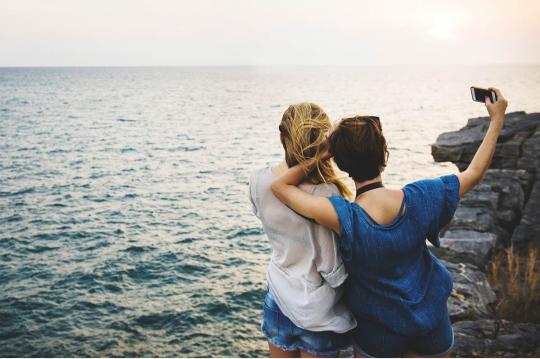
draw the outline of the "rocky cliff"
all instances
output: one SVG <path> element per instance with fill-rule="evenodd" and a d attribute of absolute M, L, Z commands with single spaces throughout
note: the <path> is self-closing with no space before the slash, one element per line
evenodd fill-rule
<path fill-rule="evenodd" d="M 487 280 L 485 273 L 494 250 L 509 247 L 540 246 L 540 113 L 528 114 L 521 112 L 507 114 L 491 167 L 482 183 L 462 198 L 454 217 L 442 235 L 440 248 L 432 248 L 433 252 L 447 265 L 454 278 L 454 289 L 448 305 L 455 332 L 454 356 L 540 356 L 540 325 L 528 323 L 515 323 L 495 318 L 494 306 L 500 300 Z M 481 142 L 489 124 L 489 117 L 471 118 L 465 127 L 457 131 L 441 134 L 432 146 L 432 155 L 436 162 L 454 162 L 460 170 L 464 170 L 470 162 Z"/>

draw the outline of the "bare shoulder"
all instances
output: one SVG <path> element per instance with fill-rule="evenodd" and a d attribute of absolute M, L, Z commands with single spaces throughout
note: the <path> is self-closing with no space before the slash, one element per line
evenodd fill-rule
<path fill-rule="evenodd" d="M 259 168 L 252 171 L 249 176 L 249 183 L 250 185 L 254 185 L 257 181 L 259 179 L 263 176 L 268 174 L 272 172 L 270 172 L 270 167 L 262 167 L 264 168 Z"/>
<path fill-rule="evenodd" d="M 382 202 L 383 205 L 389 205 L 393 206 L 397 204 L 399 204 L 400 205 L 404 197 L 404 191 L 401 189 L 391 189 L 385 188 L 384 191 L 379 192 L 377 196 L 376 200 Z"/>
<path fill-rule="evenodd" d="M 386 193 L 383 193 L 381 197 L 383 204 L 387 209 L 388 210 L 393 211 L 400 208 L 403 200 L 404 198 L 404 191 L 401 189 L 387 189 Z"/>
<path fill-rule="evenodd" d="M 387 193 L 388 195 L 394 198 L 403 198 L 404 194 L 404 193 L 403 189 L 387 189 L 388 192 Z"/>

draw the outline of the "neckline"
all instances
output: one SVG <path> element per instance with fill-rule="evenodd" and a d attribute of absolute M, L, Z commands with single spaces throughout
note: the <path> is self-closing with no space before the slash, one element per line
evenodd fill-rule
<path fill-rule="evenodd" d="M 273 178 L 276 178 L 280 176 L 282 174 L 278 174 L 274 173 L 273 169 L 273 165 L 268 165 L 266 168 L 266 170 L 270 173 Z M 307 181 L 303 181 L 297 186 L 306 186 L 304 185 L 313 186 L 318 186 L 325 183 L 318 183 L 320 184 L 312 183 Z"/>
<path fill-rule="evenodd" d="M 403 198 L 398 213 L 395 217 L 390 223 L 386 224 L 381 224 L 376 222 L 368 213 L 362 206 L 355 201 L 351 202 L 359 209 L 361 214 L 361 218 L 363 218 L 366 223 L 372 227 L 379 229 L 384 229 L 386 230 L 391 229 L 399 225 L 405 217 L 407 213 L 407 194 L 404 188 L 402 188 Z"/>
<path fill-rule="evenodd" d="M 363 186 L 356 189 L 356 197 L 355 199 L 359 197 L 362 194 L 371 190 L 384 187 L 382 183 L 382 181 L 378 181 Z"/>
<path fill-rule="evenodd" d="M 281 174 L 276 174 L 273 169 L 274 166 L 277 166 L 275 165 L 270 164 L 267 166 L 267 170 L 275 177 L 279 177 L 280 175 Z"/>

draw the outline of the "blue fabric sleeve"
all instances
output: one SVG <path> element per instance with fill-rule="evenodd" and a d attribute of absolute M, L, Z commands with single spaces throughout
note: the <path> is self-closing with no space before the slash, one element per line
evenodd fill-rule
<path fill-rule="evenodd" d="M 340 233 L 338 239 L 341 254 L 344 259 L 348 259 L 352 255 L 351 251 L 353 238 L 353 230 L 352 217 L 351 204 L 347 200 L 342 197 L 338 195 L 334 195 L 329 197 L 328 198 L 334 207 L 337 214 L 340 225 Z"/>
<path fill-rule="evenodd" d="M 459 200 L 459 188 L 460 184 L 457 175 L 448 175 L 432 180 L 433 187 L 430 189 L 434 192 L 432 198 L 433 200 L 432 205 L 434 206 L 433 216 L 427 237 L 428 239 L 434 246 L 439 247 L 440 243 L 439 236 L 440 230 L 450 222 L 457 208 Z"/>

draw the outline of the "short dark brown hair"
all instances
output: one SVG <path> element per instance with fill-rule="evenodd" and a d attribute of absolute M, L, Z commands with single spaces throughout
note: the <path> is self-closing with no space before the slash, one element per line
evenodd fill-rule
<path fill-rule="evenodd" d="M 387 143 L 382 131 L 382 127 L 379 118 L 375 116 L 355 116 L 342 119 L 328 138 L 329 150 L 332 155 L 339 169 L 349 174 L 355 181 L 360 182 L 372 179 L 380 175 L 387 163 L 388 156 Z"/>

